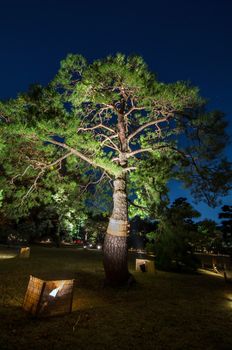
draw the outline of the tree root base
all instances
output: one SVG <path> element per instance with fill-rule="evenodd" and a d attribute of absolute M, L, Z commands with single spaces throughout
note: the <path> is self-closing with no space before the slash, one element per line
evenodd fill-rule
<path fill-rule="evenodd" d="M 123 281 L 114 281 L 105 279 L 103 283 L 103 287 L 110 287 L 114 288 L 117 287 L 121 288 L 125 287 L 127 291 L 128 290 L 136 284 L 137 282 L 132 274 L 129 273 L 128 278 L 127 280 Z"/>

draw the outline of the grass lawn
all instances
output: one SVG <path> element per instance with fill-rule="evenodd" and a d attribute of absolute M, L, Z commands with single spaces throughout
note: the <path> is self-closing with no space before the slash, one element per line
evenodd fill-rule
<path fill-rule="evenodd" d="M 138 283 L 128 290 L 120 289 L 103 288 L 103 281 L 104 275 L 101 259 L 101 252 L 77 249 L 32 247 L 30 259 L 0 259 L 0 350 L 10 349 L 23 350 L 30 349 L 79 349 L 109 350 L 118 349 L 195 349 L 199 350 L 218 349 L 232 349 L 232 285 L 227 285 L 222 278 L 215 275 L 199 274 L 193 275 L 169 273 L 159 271 L 152 275 L 134 271 L 135 263 L 135 258 L 130 255 L 130 270 L 135 276 Z M 27 286 L 30 274 L 46 279 L 76 278 L 72 313 L 65 316 L 54 317 L 42 319 L 33 319 L 23 311 L 21 307 Z"/>

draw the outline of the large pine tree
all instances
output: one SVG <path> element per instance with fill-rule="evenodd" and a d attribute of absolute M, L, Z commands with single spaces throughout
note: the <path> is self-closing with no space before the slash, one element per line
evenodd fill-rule
<path fill-rule="evenodd" d="M 65 160 L 67 171 L 78 184 L 81 175 L 97 174 L 93 184 L 109 179 L 113 188 L 113 209 L 105 237 L 104 250 L 104 265 L 107 282 L 113 285 L 125 284 L 130 277 L 127 265 L 128 205 L 128 187 L 131 192 L 131 200 L 147 202 L 160 198 L 160 193 L 165 192 L 166 183 L 171 176 L 181 179 L 192 188 L 193 193 L 199 199 L 205 198 L 211 204 L 215 203 L 216 194 L 224 194 L 229 190 L 228 182 L 231 178 L 228 162 L 220 157 L 227 141 L 224 129 L 226 125 L 222 112 L 205 113 L 205 102 L 199 95 L 198 89 L 185 82 L 178 82 L 171 84 L 160 83 L 149 69 L 141 57 L 118 54 L 89 64 L 81 55 L 70 55 L 61 63 L 61 67 L 56 77 L 46 88 L 34 87 L 29 93 L 20 95 L 17 99 L 1 103 L 1 112 L 2 159 L 4 171 L 8 176 L 34 179 L 28 189 L 24 188 L 24 196 L 28 197 L 33 190 L 38 189 L 43 176 L 60 168 Z M 9 145 L 14 151 L 14 166 L 9 167 Z M 75 179 L 75 170 L 78 175 Z"/>

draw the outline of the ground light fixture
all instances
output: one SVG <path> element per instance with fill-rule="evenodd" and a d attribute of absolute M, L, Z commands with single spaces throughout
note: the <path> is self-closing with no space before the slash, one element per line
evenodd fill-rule
<path fill-rule="evenodd" d="M 152 273 L 156 272 L 155 271 L 155 267 L 154 260 L 140 259 L 136 259 L 136 271 Z"/>
<path fill-rule="evenodd" d="M 73 292 L 74 280 L 54 280 L 46 281 L 38 278 L 31 275 L 29 281 L 23 304 L 23 309 L 28 312 L 34 316 L 48 316 L 59 315 L 69 313 L 72 311 Z"/>
<path fill-rule="evenodd" d="M 30 247 L 22 247 L 21 249 L 20 247 L 19 256 L 21 258 L 29 258 L 30 256 Z"/>

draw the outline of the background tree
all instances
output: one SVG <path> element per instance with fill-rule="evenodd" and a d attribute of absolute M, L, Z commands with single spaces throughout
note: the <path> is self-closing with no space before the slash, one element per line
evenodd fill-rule
<path fill-rule="evenodd" d="M 85 243 L 90 243 L 94 245 L 101 244 L 99 245 L 103 244 L 104 240 L 105 233 L 107 229 L 108 223 L 108 217 L 105 216 L 101 214 L 89 213 L 88 218 L 85 222 L 85 226 L 84 224 L 82 239 L 83 239 Z"/>
<path fill-rule="evenodd" d="M 196 242 L 198 237 L 197 232 L 197 226 L 192 219 L 199 217 L 200 213 L 193 208 L 187 201 L 186 198 L 177 198 L 172 204 L 170 208 L 166 208 L 159 222 L 157 231 L 153 233 L 148 234 L 148 240 L 154 240 L 154 245 L 156 256 L 157 266 L 162 269 L 169 270 L 174 268 L 180 271 L 183 268 L 195 269 L 197 266 L 197 260 L 194 255 Z"/>
<path fill-rule="evenodd" d="M 72 193 L 66 193 L 64 188 L 58 188 L 56 193 L 52 194 L 49 203 L 43 204 L 41 200 L 37 206 L 27 208 L 26 215 L 24 209 L 21 213 L 19 210 L 14 214 L 13 210 L 17 207 L 16 203 L 9 205 L 5 204 L 5 212 L 1 211 L 0 232 L 0 240 L 5 243 L 7 242 L 16 243 L 24 242 L 31 243 L 40 241 L 50 238 L 59 248 L 62 240 L 72 242 L 80 233 L 81 228 L 84 224 L 87 218 L 87 213 L 82 206 L 80 202 L 77 203 L 73 201 Z"/>
<path fill-rule="evenodd" d="M 157 229 L 157 223 L 155 220 L 151 220 L 148 216 L 143 218 L 140 217 L 142 216 L 137 215 L 130 220 L 130 228 L 131 230 L 130 235 L 128 241 L 128 245 L 130 248 L 137 249 L 145 249 L 146 246 L 147 248 L 147 234 Z M 152 249 L 147 249 L 148 251 L 153 250 L 153 246 L 152 244 Z M 148 215 L 147 211 L 146 212 Z"/>
<path fill-rule="evenodd" d="M 222 219 L 221 222 L 221 230 L 223 234 L 223 240 L 225 249 L 231 254 L 232 254 L 232 206 L 228 205 L 224 205 L 221 209 L 222 209 L 222 212 L 219 213 L 219 218 Z"/>
<path fill-rule="evenodd" d="M 206 219 L 197 223 L 198 238 L 195 246 L 196 250 L 204 252 L 208 252 L 212 251 L 216 253 L 218 253 L 222 251 L 222 242 L 221 231 L 215 221 L 207 219 Z"/>
<path fill-rule="evenodd" d="M 59 245 L 61 236 L 71 236 L 75 235 L 81 220 L 86 217 L 86 213 L 84 204 L 86 199 L 90 194 L 86 189 L 87 180 L 82 178 L 81 182 L 78 176 L 78 171 L 76 170 L 74 179 L 68 169 L 73 166 L 60 162 L 54 170 L 52 165 L 37 184 L 33 174 L 29 172 L 21 176 L 20 172 L 26 164 L 21 161 L 22 156 L 28 159 L 35 156 L 29 147 L 28 149 L 26 141 L 21 139 L 19 143 L 9 144 L 8 152 L 12 152 L 10 159 L 7 154 L 7 162 L 4 160 L 0 168 L 0 185 L 4 194 L 4 204 L 0 210 L 0 235 L 3 241 L 7 241 L 8 236 L 15 237 L 15 241 L 25 240 L 29 243 L 49 236 Z M 40 156 L 43 156 L 41 151 Z M 4 154 L 1 155 L 4 159 Z"/>
<path fill-rule="evenodd" d="M 35 179 L 29 190 L 36 188 L 45 173 L 59 167 L 65 158 L 70 171 L 81 173 L 85 176 L 92 176 L 91 182 L 96 184 L 102 181 L 109 181 L 113 188 L 113 208 L 104 242 L 104 265 L 107 282 L 113 285 L 124 283 L 130 278 L 127 265 L 128 199 L 128 190 L 132 191 L 133 199 L 135 183 L 142 184 L 142 189 L 137 188 L 138 198 L 143 199 L 148 193 L 146 186 L 151 175 L 155 192 L 159 193 L 159 184 L 165 192 L 162 172 L 156 164 L 163 164 L 164 159 L 168 159 L 168 171 L 164 177 L 178 177 L 185 181 L 186 185 L 191 186 L 195 195 L 199 199 L 204 197 L 209 203 L 215 204 L 216 194 L 226 194 L 229 188 L 228 182 L 231 178 L 228 164 L 221 156 L 227 140 L 224 130 L 226 126 L 223 114 L 219 112 L 206 113 L 204 109 L 205 101 L 199 97 L 198 89 L 183 82 L 165 84 L 158 81 L 155 75 L 151 73 L 141 57 L 118 54 L 89 64 L 81 55 L 68 55 L 67 59 L 61 62 L 61 67 L 55 79 L 45 89 L 39 88 L 1 105 L 1 147 L 5 155 L 4 162 L 5 172 L 7 167 L 7 155 L 5 151 L 10 141 L 20 152 L 21 176 L 28 176 Z M 25 157 L 25 150 L 31 150 L 31 154 Z M 127 186 L 130 179 L 134 182 L 132 187 Z M 8 173 L 16 173 L 13 167 Z"/>

